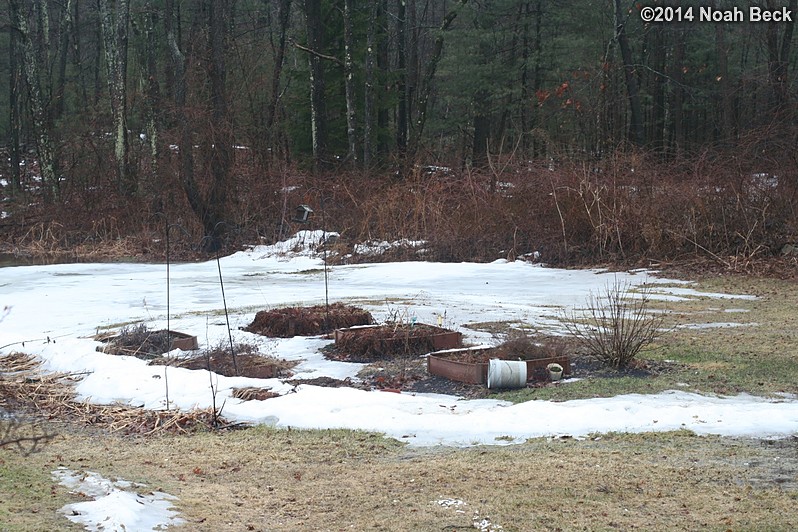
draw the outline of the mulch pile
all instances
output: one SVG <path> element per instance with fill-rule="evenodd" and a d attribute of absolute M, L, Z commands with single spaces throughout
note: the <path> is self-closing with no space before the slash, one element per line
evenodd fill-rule
<path fill-rule="evenodd" d="M 374 323 L 373 315 L 361 308 L 340 303 L 333 303 L 328 306 L 320 305 L 309 307 L 289 307 L 258 312 L 253 322 L 242 330 L 263 336 L 289 338 L 295 336 L 313 336 L 327 333 L 339 328 L 345 328 L 360 325 L 366 325 Z"/>

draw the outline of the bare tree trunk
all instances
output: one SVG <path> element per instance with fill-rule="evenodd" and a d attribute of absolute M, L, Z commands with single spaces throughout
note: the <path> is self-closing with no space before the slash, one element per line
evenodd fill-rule
<path fill-rule="evenodd" d="M 388 27 L 388 0 L 371 0 L 378 4 L 378 12 L 376 20 L 377 38 L 377 77 L 376 86 L 383 88 L 377 99 L 376 116 L 377 120 L 376 153 L 382 155 L 388 153 L 392 146 L 388 143 L 389 136 L 381 134 L 389 129 L 390 108 L 384 100 L 384 96 L 387 92 L 388 74 L 391 67 L 390 62 Z"/>
<path fill-rule="evenodd" d="M 625 13 L 622 8 L 621 4 L 621 0 L 614 0 L 615 12 L 616 36 L 622 56 L 628 99 L 629 99 L 631 116 L 630 131 L 630 137 L 633 142 L 641 147 L 645 142 L 645 137 L 643 123 L 642 108 L 632 55 L 625 30 Z"/>
<path fill-rule="evenodd" d="M 534 65 L 533 72 L 534 76 L 531 94 L 535 93 L 541 88 L 542 82 L 542 74 L 543 70 L 542 65 L 542 33 L 543 11 L 543 0 L 537 0 L 536 4 L 535 19 L 535 29 L 533 49 L 534 51 Z M 533 138 L 533 157 L 537 157 L 546 152 L 547 147 Z M 532 120 L 537 120 L 537 111 Z"/>
<path fill-rule="evenodd" d="M 74 0 L 67 0 L 64 6 L 59 32 L 58 59 L 58 67 L 55 88 L 53 92 L 53 119 L 58 120 L 63 115 L 64 105 L 66 74 L 66 70 L 69 47 L 69 40 L 73 28 L 72 20 Z"/>
<path fill-rule="evenodd" d="M 28 13 L 21 10 L 22 6 L 15 0 L 9 0 L 10 9 L 18 34 L 18 41 L 21 45 L 22 58 L 26 82 L 28 89 L 29 103 L 33 117 L 37 154 L 42 178 L 51 199 L 58 199 L 60 191 L 55 151 L 51 137 L 42 95 L 40 80 L 40 67 L 37 54 L 30 34 L 28 22 Z M 27 3 L 22 3 L 27 7 Z"/>
<path fill-rule="evenodd" d="M 279 32 L 277 45 L 275 49 L 272 76 L 271 96 L 268 105 L 266 117 L 266 131 L 270 139 L 270 146 L 274 154 L 277 150 L 278 144 L 278 136 L 274 130 L 276 122 L 278 105 L 282 94 L 280 87 L 282 70 L 285 62 L 285 54 L 287 46 L 287 35 L 291 11 L 291 0 L 279 0 L 278 5 L 278 28 Z M 267 5 L 269 0 L 264 0 Z"/>
<path fill-rule="evenodd" d="M 684 107 L 685 94 L 684 85 L 684 72 L 682 68 L 686 55 L 686 29 L 681 25 L 676 32 L 676 40 L 674 48 L 674 54 L 671 70 L 672 89 L 671 94 L 671 116 L 672 130 L 670 143 L 672 150 L 679 154 L 685 149 L 686 139 L 685 140 Z"/>
<path fill-rule="evenodd" d="M 49 51 L 51 50 L 50 41 L 50 22 L 49 13 L 47 5 L 47 0 L 35 0 L 32 2 L 38 28 L 36 48 L 40 69 L 44 71 L 49 77 Z"/>
<path fill-rule="evenodd" d="M 768 53 L 768 66 L 769 80 L 772 90 L 772 106 L 774 113 L 779 113 L 785 108 L 789 98 L 788 81 L 788 69 L 791 43 L 793 32 L 794 22 L 787 23 L 779 22 L 767 22 L 766 38 Z M 798 9 L 798 0 L 790 0 L 788 10 L 795 16 Z M 780 2 L 773 0 L 767 0 L 767 9 L 776 10 Z M 778 30 L 783 25 L 785 29 L 779 44 Z"/>
<path fill-rule="evenodd" d="M 228 7 L 227 0 L 210 0 L 208 13 L 210 34 L 210 71 L 212 115 L 214 126 L 211 132 L 211 165 L 212 183 L 207 202 L 207 214 L 203 222 L 206 233 L 210 240 L 205 247 L 207 251 L 218 251 L 221 247 L 221 236 L 226 230 L 223 224 L 226 205 L 230 171 L 233 160 L 233 150 L 232 125 L 227 102 L 225 49 L 227 32 L 227 21 Z"/>
<path fill-rule="evenodd" d="M 427 107 L 432 90 L 432 84 L 436 71 L 443 52 L 444 42 L 444 34 L 450 27 L 459 12 L 453 9 L 448 12 L 444 18 L 434 42 L 433 49 L 424 78 L 421 81 L 421 91 L 419 100 L 417 113 L 411 131 L 411 137 L 407 153 L 407 163 L 412 164 L 417 154 L 426 121 Z M 468 0 L 459 0 L 459 6 L 465 5 Z"/>
<path fill-rule="evenodd" d="M 483 89 L 478 91 L 474 96 L 472 103 L 474 109 L 473 128 L 472 164 L 474 168 L 483 168 L 487 166 L 488 162 L 488 143 L 490 138 L 491 122 L 487 112 L 488 96 L 487 91 Z"/>
<path fill-rule="evenodd" d="M 186 67 L 187 59 L 180 47 L 180 43 L 175 31 L 176 14 L 176 7 L 173 0 L 166 0 L 165 28 L 167 44 L 170 56 L 173 75 L 169 78 L 172 84 L 171 91 L 175 104 L 176 120 L 180 133 L 179 156 L 179 169 L 180 181 L 187 199 L 192 210 L 199 218 L 203 220 L 205 207 L 199 188 L 194 176 L 194 166 L 192 128 L 187 115 L 187 90 Z"/>
<path fill-rule="evenodd" d="M 661 150 L 664 145 L 664 126 L 666 109 L 665 100 L 665 85 L 666 79 L 664 75 L 666 61 L 665 42 L 665 29 L 663 25 L 653 25 L 648 28 L 647 35 L 648 61 L 650 68 L 648 72 L 648 91 L 652 98 L 652 103 L 647 131 L 645 136 L 651 146 Z"/>
<path fill-rule="evenodd" d="M 130 169 L 129 160 L 129 148 L 127 126 L 127 100 L 126 83 L 129 11 L 129 0 L 117 0 L 115 10 L 111 11 L 108 0 L 99 0 L 102 33 L 105 52 L 108 91 L 114 130 L 114 156 L 116 164 L 117 183 L 121 193 L 129 196 L 135 194 L 137 185 Z"/>
<path fill-rule="evenodd" d="M 409 56 L 406 67 L 407 72 L 404 78 L 406 82 L 405 92 L 406 96 L 406 115 L 407 119 L 406 130 L 406 136 L 409 136 L 409 125 L 412 120 L 415 109 L 414 99 L 416 98 L 416 90 L 418 83 L 419 61 L 419 30 L 417 16 L 417 7 L 416 0 L 407 0 L 406 34 L 408 36 L 406 40 Z"/>
<path fill-rule="evenodd" d="M 721 137 L 723 141 L 730 141 L 733 136 L 733 116 L 732 99 L 728 68 L 728 48 L 725 38 L 725 25 L 719 23 L 714 25 L 715 27 L 716 46 L 718 61 L 718 71 L 720 89 L 721 103 L 720 115 L 721 113 L 720 127 Z M 714 5 L 719 8 L 717 0 Z"/>
<path fill-rule="evenodd" d="M 74 9 L 72 17 L 73 35 L 74 33 L 73 46 L 73 55 L 74 67 L 78 73 L 78 78 L 80 81 L 80 87 L 82 102 L 90 103 L 87 90 L 88 83 L 86 77 L 86 69 L 83 62 L 81 43 L 81 34 L 80 0 L 74 0 Z"/>
<path fill-rule="evenodd" d="M 166 0 L 166 27 L 167 43 L 172 63 L 174 85 L 172 89 L 180 132 L 180 180 L 189 205 L 201 223 L 204 233 L 203 247 L 205 251 L 214 252 L 219 250 L 225 229 L 223 224 L 232 158 L 232 128 L 225 89 L 226 71 L 224 52 L 226 43 L 228 6 L 226 1 L 209 0 L 203 12 L 207 14 L 206 24 L 208 39 L 207 47 L 209 71 L 211 124 L 209 131 L 205 131 L 210 155 L 210 187 L 207 196 L 203 195 L 196 178 L 193 152 L 195 128 L 187 115 L 188 103 L 187 66 L 192 56 L 185 57 L 175 32 L 175 9 L 174 0 Z"/>
<path fill-rule="evenodd" d="M 315 170 L 318 171 L 325 165 L 327 157 L 327 133 L 324 67 L 321 56 L 311 52 L 308 56 L 309 64 L 312 144 Z M 321 0 L 304 0 L 306 26 L 308 45 L 310 50 L 321 53 L 323 44 L 323 27 L 321 17 Z"/>
<path fill-rule="evenodd" d="M 398 76 L 396 88 L 397 92 L 396 143 L 397 151 L 400 158 L 402 158 L 407 148 L 407 133 L 408 125 L 406 84 L 406 7 L 405 0 L 397 0 L 397 64 Z"/>
<path fill-rule="evenodd" d="M 529 74 L 529 40 L 530 26 L 529 22 L 530 12 L 530 1 L 526 1 L 519 5 L 519 16 L 522 21 L 521 79 L 520 77 L 521 90 L 520 113 L 521 135 L 521 150 L 525 156 L 528 152 L 529 143 L 528 138 L 530 127 L 529 109 L 530 105 Z"/>
<path fill-rule="evenodd" d="M 347 157 L 352 163 L 356 163 L 358 157 L 357 153 L 355 92 L 354 87 L 354 67 L 352 53 L 353 44 L 352 9 L 353 0 L 344 0 L 344 45 L 345 49 L 344 60 L 345 98 L 346 98 L 348 153 Z"/>
<path fill-rule="evenodd" d="M 10 72 L 9 89 L 9 131 L 10 165 L 10 182 L 12 195 L 17 194 L 21 190 L 20 167 L 20 137 L 19 133 L 21 128 L 20 117 L 19 91 L 21 86 L 20 72 L 17 59 L 18 49 L 18 37 L 17 32 L 12 29 L 9 33 L 9 68 Z"/>
<path fill-rule="evenodd" d="M 374 131 L 376 115 L 375 88 L 376 46 L 376 26 L 379 9 L 379 1 L 372 0 L 371 9 L 368 20 L 366 52 L 365 67 L 365 84 L 364 119 L 363 158 L 364 169 L 368 170 L 372 163 L 373 153 Z"/>
<path fill-rule="evenodd" d="M 156 12 L 152 0 L 146 0 L 144 19 L 145 43 L 146 50 L 144 59 L 146 66 L 145 92 L 146 96 L 146 123 L 147 141 L 149 146 L 150 180 L 150 189 L 155 191 L 161 189 L 159 175 L 159 134 L 160 130 L 158 116 L 158 111 L 160 104 L 160 94 L 157 69 L 157 48 L 155 24 L 156 20 Z"/>

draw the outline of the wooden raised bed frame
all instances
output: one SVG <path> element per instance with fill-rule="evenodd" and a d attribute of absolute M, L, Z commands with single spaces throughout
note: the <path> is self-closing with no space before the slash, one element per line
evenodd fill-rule
<path fill-rule="evenodd" d="M 483 352 L 489 352 L 493 347 L 482 347 L 452 349 L 430 353 L 427 358 L 429 374 L 440 376 L 451 380 L 473 384 L 486 384 L 489 364 L 488 360 L 481 362 L 471 362 L 460 360 L 465 354 L 477 355 Z M 563 375 L 570 375 L 570 361 L 568 355 L 564 355 L 524 361 L 527 365 L 527 380 L 537 375 L 544 376 L 539 380 L 544 380 L 548 374 L 546 367 L 552 363 L 560 364 L 563 368 Z"/>
<path fill-rule="evenodd" d="M 441 350 L 457 348 L 462 345 L 462 333 L 430 325 L 420 324 L 436 332 L 425 336 L 430 338 L 435 350 Z M 367 329 L 385 327 L 385 325 L 364 325 L 334 330 L 334 337 L 336 344 L 347 339 L 362 333 Z"/>
<path fill-rule="evenodd" d="M 169 336 L 171 345 L 171 349 L 179 349 L 186 351 L 194 350 L 198 349 L 198 342 L 197 337 L 189 334 L 175 331 L 169 331 Z M 156 331 L 157 332 L 166 334 L 166 330 Z"/>

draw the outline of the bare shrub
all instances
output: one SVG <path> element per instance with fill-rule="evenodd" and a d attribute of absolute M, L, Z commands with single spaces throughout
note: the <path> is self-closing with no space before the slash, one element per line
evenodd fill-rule
<path fill-rule="evenodd" d="M 133 356 L 143 359 L 155 359 L 170 350 L 170 339 L 166 331 L 152 331 L 145 323 L 125 325 L 116 336 L 108 339 L 108 343 L 104 348 L 104 352 L 112 354 Z"/>
<path fill-rule="evenodd" d="M 652 343 L 660 336 L 664 315 L 650 312 L 650 290 L 645 287 L 635 292 L 628 283 L 617 282 L 606 286 L 603 292 L 597 295 L 591 292 L 587 302 L 587 317 L 581 317 L 573 313 L 563 320 L 565 328 L 578 342 L 587 354 L 614 368 L 627 368 L 643 348 Z"/>

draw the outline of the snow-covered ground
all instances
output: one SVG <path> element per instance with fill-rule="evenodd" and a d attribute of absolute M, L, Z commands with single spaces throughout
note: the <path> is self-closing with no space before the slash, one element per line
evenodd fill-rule
<path fill-rule="evenodd" d="M 798 403 L 789 397 L 778 401 L 751 397 L 712 397 L 677 391 L 648 396 L 633 395 L 556 403 L 537 401 L 514 405 L 497 400 L 464 400 L 457 397 L 427 394 L 398 394 L 305 385 L 295 387 L 276 379 L 211 376 L 203 370 L 157 367 L 135 358 L 98 353 L 93 338 L 98 329 L 115 328 L 134 322 L 144 322 L 153 330 L 167 327 L 167 278 L 164 264 L 66 264 L 46 266 L 25 266 L 0 269 L 0 303 L 9 309 L 0 326 L 0 352 L 19 350 L 39 356 L 47 370 L 87 374 L 76 386 L 81 397 L 100 403 L 121 403 L 157 409 L 166 407 L 165 381 L 169 383 L 170 407 L 186 409 L 211 406 L 211 381 L 218 387 L 217 404 L 225 404 L 223 415 L 231 420 L 306 428 L 348 428 L 378 431 L 414 445 L 461 445 L 510 443 L 532 437 L 563 434 L 575 436 L 608 431 L 658 431 L 685 428 L 701 433 L 770 437 L 792 434 L 798 429 Z M 499 341 L 464 324 L 507 320 L 538 329 L 556 329 L 561 311 L 582 307 L 590 296 L 618 281 L 633 285 L 652 283 L 654 298 L 677 299 L 700 295 L 688 283 L 655 277 L 644 272 L 610 273 L 597 270 L 563 270 L 527 263 L 500 260 L 489 264 L 409 262 L 335 266 L 327 269 L 329 299 L 365 306 L 379 320 L 397 312 L 430 324 L 445 315 L 444 325 L 461 330 L 472 344 Z M 266 354 L 302 362 L 296 369 L 299 378 L 328 377 L 354 377 L 362 365 L 325 360 L 318 350 L 331 341 L 319 337 L 265 338 L 239 330 L 251 322 L 256 311 L 288 305 L 321 304 L 325 297 L 325 273 L 321 259 L 312 250 L 321 233 L 304 231 L 289 241 L 270 246 L 259 246 L 221 259 L 220 265 L 234 339 L 258 344 Z M 170 265 L 169 318 L 171 329 L 198 335 L 201 344 L 217 345 L 228 337 L 217 262 Z M 241 401 L 230 396 L 232 388 L 248 386 L 268 387 L 282 396 L 264 401 Z M 705 297 L 750 299 L 748 295 L 700 293 Z"/>
<path fill-rule="evenodd" d="M 0 354 L 21 351 L 38 356 L 47 370 L 85 375 L 76 388 L 81 397 L 99 403 L 120 403 L 155 409 L 165 408 L 167 379 L 171 408 L 206 408 L 212 405 L 211 382 L 218 390 L 216 404 L 225 404 L 223 414 L 229 420 L 299 428 L 347 428 L 377 431 L 415 446 L 442 445 L 508 444 L 534 437 L 562 435 L 580 436 L 611 431 L 641 432 L 688 429 L 700 434 L 780 438 L 798 432 L 798 401 L 791 396 L 776 400 L 749 396 L 717 397 L 679 391 L 562 402 L 532 401 L 518 405 L 496 400 L 468 400 L 446 395 L 369 392 L 351 388 L 328 388 L 309 385 L 292 386 L 277 379 L 212 376 L 205 371 L 151 366 L 136 358 L 98 353 L 93 336 L 99 330 L 142 321 L 153 330 L 167 327 L 167 270 L 164 264 L 132 264 L 122 263 L 9 267 L 0 269 L 0 308 L 8 307 L 0 326 Z M 609 273 L 598 270 L 562 270 L 529 263 L 499 260 L 489 264 L 409 262 L 333 266 L 326 271 L 329 300 L 359 305 L 371 311 L 378 321 L 398 313 L 432 324 L 445 315 L 444 325 L 461 331 L 473 344 L 496 343 L 497 339 L 464 326 L 468 324 L 501 321 L 523 324 L 528 328 L 556 330 L 560 313 L 584 306 L 589 296 L 618 281 L 629 285 L 654 284 L 653 297 L 674 300 L 698 296 L 731 299 L 751 299 L 748 295 L 699 293 L 686 282 L 654 277 L 645 272 Z M 362 365 L 325 360 L 318 350 L 331 341 L 319 337 L 265 338 L 241 331 L 259 310 L 291 305 L 316 305 L 325 301 L 325 271 L 322 260 L 312 249 L 321 234 L 304 231 L 289 241 L 272 246 L 259 246 L 221 259 L 220 265 L 233 339 L 258 344 L 264 353 L 301 362 L 295 370 L 299 378 L 326 376 L 342 379 L 355 376 Z M 228 333 L 216 260 L 202 263 L 171 264 L 169 287 L 169 328 L 196 335 L 204 346 L 224 342 Z M 243 401 L 231 397 L 231 389 L 246 386 L 268 387 L 282 396 L 262 401 Z M 111 489 L 117 499 L 123 496 Z"/>

